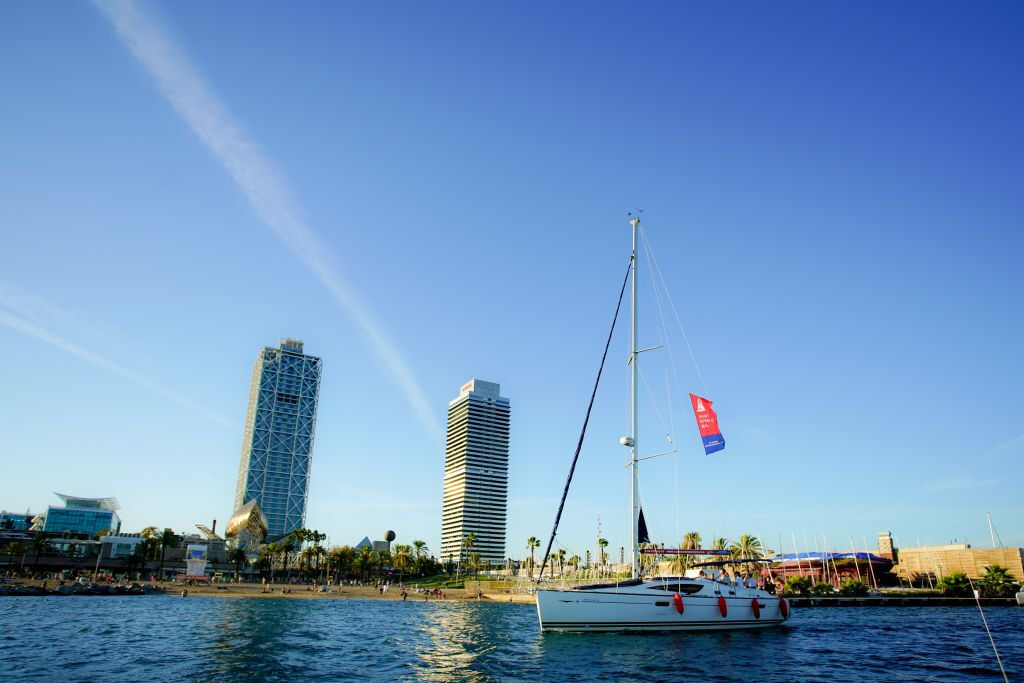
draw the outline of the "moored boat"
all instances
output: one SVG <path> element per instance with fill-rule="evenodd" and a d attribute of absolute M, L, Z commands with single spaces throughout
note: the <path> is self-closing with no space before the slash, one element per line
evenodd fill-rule
<path fill-rule="evenodd" d="M 638 355 L 648 349 L 638 349 L 637 282 L 639 216 L 630 219 L 632 230 L 632 249 L 626 277 L 632 280 L 631 300 L 632 318 L 629 363 L 631 370 L 631 433 L 619 442 L 630 450 L 632 527 L 631 548 L 632 578 L 620 582 L 583 585 L 556 589 L 537 588 L 536 603 L 541 631 L 616 632 L 756 629 L 780 625 L 790 617 L 790 606 L 784 597 L 745 582 L 737 576 L 731 578 L 723 571 L 714 571 L 710 578 L 692 569 L 683 576 L 644 578 L 640 558 L 643 553 L 679 555 L 730 555 L 729 551 L 715 550 L 640 548 L 650 542 L 640 507 L 638 469 L 639 462 L 665 453 L 642 457 L 638 456 Z M 540 572 L 543 576 L 582 446 L 627 282 L 624 280 L 592 395 Z M 694 394 L 689 394 L 706 454 L 722 450 L 725 445 L 710 401 Z M 732 562 L 706 563 L 722 568 Z"/>

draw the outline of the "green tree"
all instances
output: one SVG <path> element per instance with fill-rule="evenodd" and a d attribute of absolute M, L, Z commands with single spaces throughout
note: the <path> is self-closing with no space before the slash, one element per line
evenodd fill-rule
<path fill-rule="evenodd" d="M 567 552 L 564 548 L 560 548 L 556 553 L 556 557 L 558 561 L 559 569 L 559 573 L 564 576 L 564 568 Z"/>
<path fill-rule="evenodd" d="M 160 538 L 160 533 L 155 526 L 149 526 L 140 531 L 140 536 L 144 539 L 141 545 L 143 546 L 143 555 L 145 560 L 155 560 L 159 548 Z M 147 569 L 145 562 L 143 561 L 142 570 L 144 573 Z"/>
<path fill-rule="evenodd" d="M 479 584 L 479 571 L 487 565 L 481 559 L 480 553 L 472 553 L 469 558 L 469 567 L 471 571 L 473 571 L 477 581 Z"/>
<path fill-rule="evenodd" d="M 333 547 L 328 555 L 328 560 L 336 581 L 343 577 L 347 577 L 352 569 L 356 554 L 352 546 Z"/>
<path fill-rule="evenodd" d="M 941 590 L 943 594 L 952 597 L 969 597 L 971 594 L 971 587 L 970 582 L 966 574 L 960 571 L 954 571 L 940 578 L 936 583 L 936 587 Z"/>
<path fill-rule="evenodd" d="M 416 561 L 416 571 L 420 576 L 424 573 L 428 559 L 428 548 L 426 542 L 422 540 L 417 539 L 412 542 L 412 544 Z"/>
<path fill-rule="evenodd" d="M 829 583 L 825 582 L 815 582 L 811 588 L 811 593 L 815 595 L 832 595 L 835 591 L 834 587 Z"/>
<path fill-rule="evenodd" d="M 863 597 L 868 595 L 869 587 L 863 581 L 848 579 L 843 581 L 839 591 L 840 595 L 847 597 Z"/>
<path fill-rule="evenodd" d="M 461 565 L 463 564 L 464 560 L 471 552 L 476 540 L 476 534 L 471 532 L 464 537 L 461 543 L 459 565 L 458 571 L 461 571 Z"/>
<path fill-rule="evenodd" d="M 745 563 L 742 565 L 745 575 L 751 575 L 758 573 L 756 560 L 763 558 L 765 554 L 765 549 L 761 541 L 755 536 L 747 534 L 740 535 L 739 540 L 730 544 L 729 549 L 734 560 L 752 560 L 752 562 Z"/>
<path fill-rule="evenodd" d="M 718 537 L 713 540 L 711 548 L 713 550 L 724 550 L 728 547 L 729 543 L 727 539 L 723 537 Z"/>
<path fill-rule="evenodd" d="M 401 581 L 403 572 L 404 572 L 415 566 L 416 560 L 411 545 L 400 544 L 396 544 L 392 558 L 393 565 L 399 572 L 399 580 Z"/>
<path fill-rule="evenodd" d="M 986 567 L 980 582 L 985 595 L 995 597 L 1007 597 L 1011 596 L 1016 592 L 1017 588 L 1014 581 L 1007 568 L 997 564 Z"/>
<path fill-rule="evenodd" d="M 36 531 L 29 541 L 29 546 L 32 550 L 34 554 L 33 568 L 33 572 L 35 571 L 38 565 L 40 556 L 43 552 L 49 550 L 50 544 L 44 531 L 40 529 Z"/>
<path fill-rule="evenodd" d="M 607 539 L 603 538 L 598 538 L 597 543 L 599 547 L 600 553 L 600 562 L 603 567 L 607 561 L 607 554 L 605 550 L 609 543 Z"/>
<path fill-rule="evenodd" d="M 159 575 L 162 579 L 166 552 L 167 548 L 176 548 L 180 546 L 180 539 L 170 528 L 165 528 L 156 539 L 160 549 L 160 558 Z"/>
<path fill-rule="evenodd" d="M 793 576 L 786 579 L 785 584 L 785 590 L 786 594 L 801 596 L 805 596 L 811 593 L 813 585 L 810 578 L 802 576 Z"/>
<path fill-rule="evenodd" d="M 299 567 L 302 573 L 302 577 L 306 578 L 312 568 L 317 556 L 317 549 L 313 546 L 309 546 L 298 553 Z"/>
<path fill-rule="evenodd" d="M 265 561 L 263 562 L 269 570 L 271 583 L 274 579 L 274 571 L 277 563 L 277 559 L 283 554 L 282 546 L 276 542 L 271 542 L 265 546 L 264 552 L 260 559 Z"/>
<path fill-rule="evenodd" d="M 530 553 L 530 561 L 529 565 L 530 569 L 530 576 L 532 576 L 535 565 L 535 557 L 534 553 L 535 549 L 539 547 L 540 543 L 539 539 L 531 535 L 527 540 L 527 547 Z"/>
<path fill-rule="evenodd" d="M 247 556 L 245 550 L 241 548 L 234 548 L 228 555 L 228 561 L 235 564 L 237 573 L 241 574 L 244 570 L 247 561 Z"/>
<path fill-rule="evenodd" d="M 373 553 L 369 547 L 364 546 L 359 549 L 359 553 L 354 559 L 353 565 L 361 580 L 365 581 L 371 571 L 372 571 L 374 562 Z"/>

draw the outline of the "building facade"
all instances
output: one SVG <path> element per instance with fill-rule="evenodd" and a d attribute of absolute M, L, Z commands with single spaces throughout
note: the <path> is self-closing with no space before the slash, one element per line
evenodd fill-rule
<path fill-rule="evenodd" d="M 21 514 L 8 512 L 5 510 L 0 513 L 0 530 L 19 531 L 26 531 L 31 527 L 34 516 L 28 512 Z"/>
<path fill-rule="evenodd" d="M 459 396 L 449 403 L 444 472 L 440 560 L 457 562 L 477 552 L 484 563 L 504 565 L 507 513 L 510 407 L 509 399 L 500 396 L 500 384 L 473 379 L 461 386 Z M 470 548 L 465 548 L 465 538 L 471 534 L 474 540 Z"/>
<path fill-rule="evenodd" d="M 36 516 L 33 528 L 42 530 L 48 533 L 66 533 L 93 536 L 101 531 L 120 532 L 121 521 L 117 513 L 119 506 L 116 498 L 87 498 L 70 496 L 57 493 L 56 495 L 66 504 L 62 507 L 49 506 L 46 512 Z"/>
<path fill-rule="evenodd" d="M 268 539 L 278 538 L 304 526 L 322 365 L 322 359 L 304 354 L 302 341 L 283 339 L 276 348 L 266 347 L 260 351 L 253 369 L 234 507 L 236 511 L 251 500 L 256 500 L 266 520 Z"/>
<path fill-rule="evenodd" d="M 964 572 L 969 578 L 976 580 L 984 576 L 987 567 L 997 565 L 1007 568 L 1010 576 L 1017 581 L 1024 581 L 1024 549 L 1019 547 L 1001 548 L 974 548 L 967 544 L 952 544 L 943 546 L 900 547 L 897 551 L 898 562 L 893 571 L 902 579 L 914 584 L 921 584 L 927 581 L 932 581 L 956 571 Z"/>

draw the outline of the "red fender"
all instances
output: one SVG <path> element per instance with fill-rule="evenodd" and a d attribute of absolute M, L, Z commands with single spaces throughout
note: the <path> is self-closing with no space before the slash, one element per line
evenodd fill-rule
<path fill-rule="evenodd" d="M 683 601 L 680 594 L 676 593 L 673 597 L 675 608 L 678 613 L 683 614 L 684 610 L 684 606 Z"/>
<path fill-rule="evenodd" d="M 724 596 L 719 596 L 718 600 L 718 604 L 722 617 L 727 617 L 727 605 L 726 600 Z"/>
<path fill-rule="evenodd" d="M 752 601 L 752 608 L 755 618 L 760 619 L 760 607 L 758 599 L 754 598 Z"/>
<path fill-rule="evenodd" d="M 787 601 L 784 597 L 780 598 L 779 608 L 780 612 L 784 619 L 788 619 L 789 615 L 789 609 Z"/>

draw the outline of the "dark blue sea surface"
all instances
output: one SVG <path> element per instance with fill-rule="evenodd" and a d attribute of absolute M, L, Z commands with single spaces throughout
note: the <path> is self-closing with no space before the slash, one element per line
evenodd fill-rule
<path fill-rule="evenodd" d="M 605 681 L 952 681 L 1003 680 L 976 608 L 822 608 L 798 610 L 784 627 L 754 632 L 658 634 L 540 634 L 533 606 L 486 603 L 437 603 L 335 599 L 241 599 L 155 596 L 151 597 L 0 597 L 0 679 L 80 681 L 133 680 L 250 680 Z M 987 608 L 985 612 L 1011 681 L 1024 679 L 1024 608 Z"/>

